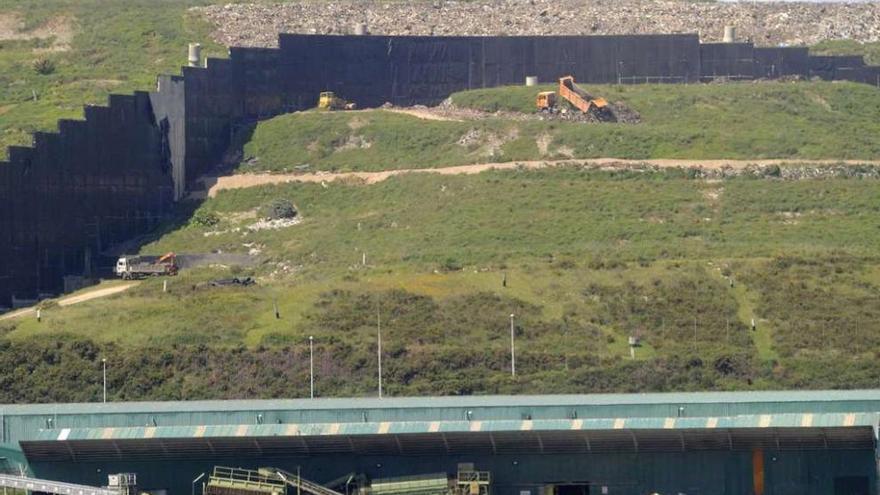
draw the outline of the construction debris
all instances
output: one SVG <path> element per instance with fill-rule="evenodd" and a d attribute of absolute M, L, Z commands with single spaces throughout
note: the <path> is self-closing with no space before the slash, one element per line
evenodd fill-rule
<path fill-rule="evenodd" d="M 216 25 L 214 40 L 230 46 L 276 47 L 278 33 L 327 34 L 352 34 L 354 26 L 365 24 L 370 34 L 381 35 L 600 35 L 623 34 L 698 33 L 704 42 L 722 41 L 725 25 L 735 25 L 738 39 L 762 46 L 791 45 L 811 45 L 827 39 L 849 39 L 861 42 L 880 41 L 880 3 L 744 2 L 701 2 L 674 0 L 500 0 L 405 2 L 348 0 L 299 2 L 276 4 L 232 4 L 195 8 Z"/>
<path fill-rule="evenodd" d="M 383 109 L 417 116 L 424 119 L 435 120 L 466 121 L 499 118 L 510 121 L 550 120 L 571 122 L 592 123 L 605 122 L 592 114 L 575 111 L 562 107 L 550 112 L 544 112 L 526 113 L 500 110 L 493 112 L 487 112 L 476 109 L 455 106 L 449 98 L 436 107 L 417 106 L 413 107 L 395 107 L 389 103 L 383 104 Z M 615 123 L 636 124 L 641 122 L 641 117 L 639 113 L 622 102 L 608 103 L 609 110 L 615 115 Z M 480 130 L 472 129 L 460 138 L 458 145 L 467 146 L 480 141 Z"/>
<path fill-rule="evenodd" d="M 621 102 L 607 104 L 608 113 L 614 117 L 608 118 L 594 112 L 588 112 L 586 113 L 564 107 L 558 107 L 548 111 L 538 113 L 536 117 L 540 120 L 548 120 L 574 122 L 589 123 L 595 123 L 612 122 L 630 124 L 636 124 L 641 122 L 641 117 L 638 112 L 628 107 Z"/>
<path fill-rule="evenodd" d="M 293 218 L 265 219 L 262 219 L 257 222 L 247 226 L 247 229 L 251 231 L 270 230 L 276 230 L 293 226 L 299 224 L 301 221 L 301 216 L 297 216 Z"/>
<path fill-rule="evenodd" d="M 222 279 L 217 279 L 196 284 L 192 286 L 192 290 L 195 290 L 212 287 L 237 286 L 245 287 L 255 285 L 256 281 L 251 277 L 232 277 L 234 278 Z"/>

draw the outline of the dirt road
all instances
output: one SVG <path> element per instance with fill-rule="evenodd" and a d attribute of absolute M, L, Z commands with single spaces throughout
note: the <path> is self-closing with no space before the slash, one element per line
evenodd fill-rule
<path fill-rule="evenodd" d="M 725 160 L 662 159 L 640 160 L 605 158 L 597 159 L 573 159 L 553 161 L 526 161 L 464 165 L 439 168 L 385 170 L 376 172 L 346 172 L 340 173 L 324 172 L 293 174 L 245 174 L 216 177 L 204 177 L 198 180 L 203 184 L 203 190 L 195 191 L 190 195 L 194 199 L 217 196 L 218 191 L 251 187 L 269 184 L 279 184 L 295 182 L 325 183 L 337 180 L 355 179 L 371 184 L 383 181 L 393 176 L 415 173 L 427 173 L 445 175 L 463 175 L 476 174 L 490 170 L 507 170 L 520 168 L 537 169 L 565 165 L 576 165 L 609 168 L 625 168 L 649 166 L 669 168 L 685 168 L 720 169 L 724 168 L 741 169 L 753 166 L 792 165 L 880 165 L 880 161 L 860 160 L 807 160 L 785 159 L 751 160 Z"/>
<path fill-rule="evenodd" d="M 69 296 L 61 298 L 57 302 L 58 305 L 64 307 L 116 294 L 127 290 L 137 284 L 137 281 L 125 284 L 88 290 Z M 0 321 L 11 319 L 36 313 L 36 307 L 29 307 L 20 309 L 0 316 Z"/>

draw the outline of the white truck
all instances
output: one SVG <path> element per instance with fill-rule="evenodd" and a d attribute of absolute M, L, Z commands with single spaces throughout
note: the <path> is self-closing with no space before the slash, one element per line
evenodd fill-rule
<path fill-rule="evenodd" d="M 126 256 L 120 257 L 117 261 L 115 269 L 116 275 L 126 280 L 144 278 L 150 276 L 172 276 L 176 275 L 178 271 L 178 267 L 176 263 L 176 254 L 167 252 L 164 256 Z"/>

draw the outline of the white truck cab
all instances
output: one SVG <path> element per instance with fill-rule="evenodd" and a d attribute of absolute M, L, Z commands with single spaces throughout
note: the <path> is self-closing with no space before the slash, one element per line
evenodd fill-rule
<path fill-rule="evenodd" d="M 118 276 L 122 276 L 128 272 L 129 267 L 128 258 L 124 257 L 120 257 L 117 261 L 115 269 L 115 274 Z"/>

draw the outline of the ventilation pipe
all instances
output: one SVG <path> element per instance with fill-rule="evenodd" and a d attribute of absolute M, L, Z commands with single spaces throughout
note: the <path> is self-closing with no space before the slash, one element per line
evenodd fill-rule
<path fill-rule="evenodd" d="M 734 43 L 736 39 L 736 30 L 735 26 L 729 25 L 724 27 L 724 31 L 723 40 L 724 43 Z"/>
<path fill-rule="evenodd" d="M 188 47 L 188 65 L 191 67 L 199 67 L 201 60 L 201 45 L 198 43 L 190 43 Z"/>

